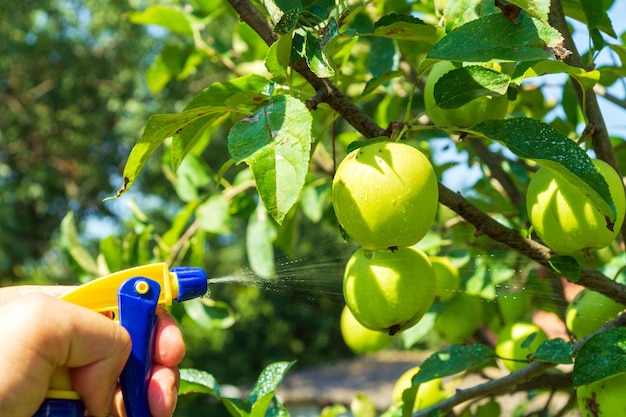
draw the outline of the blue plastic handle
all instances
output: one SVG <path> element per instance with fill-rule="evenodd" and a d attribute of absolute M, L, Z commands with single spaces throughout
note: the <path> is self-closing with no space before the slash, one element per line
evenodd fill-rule
<path fill-rule="evenodd" d="M 126 411 L 128 417 L 151 417 L 148 402 L 148 387 L 150 380 L 153 352 L 154 331 L 156 320 L 156 309 L 161 289 L 157 282 L 143 277 L 134 277 L 123 283 L 118 292 L 119 322 L 129 332 L 132 343 L 131 353 L 120 377 L 120 383 Z"/>

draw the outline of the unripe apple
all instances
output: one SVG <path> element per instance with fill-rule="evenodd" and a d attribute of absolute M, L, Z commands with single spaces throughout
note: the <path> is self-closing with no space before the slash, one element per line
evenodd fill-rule
<path fill-rule="evenodd" d="M 389 345 L 393 338 L 392 336 L 385 332 L 371 330 L 365 327 L 355 319 L 348 307 L 345 305 L 341 313 L 340 324 L 341 333 L 346 344 L 353 352 L 360 354 L 374 353 L 383 350 Z"/>
<path fill-rule="evenodd" d="M 449 72 L 456 68 L 452 62 L 448 61 L 440 61 L 433 65 L 426 79 L 424 91 L 424 99 L 425 105 L 429 118 L 435 125 L 443 127 L 450 127 L 465 128 L 470 127 L 482 121 L 492 119 L 501 119 L 505 117 L 508 109 L 508 98 L 504 96 L 493 97 L 485 96 L 479 97 L 457 108 L 449 109 L 440 108 L 436 103 L 434 93 L 435 86 L 439 79 Z"/>
<path fill-rule="evenodd" d="M 582 289 L 567 306 L 566 313 L 566 324 L 567 328 L 576 338 L 581 339 L 594 332 L 609 321 L 615 318 L 620 311 L 624 310 L 625 306 L 617 302 L 598 292 L 587 289 Z"/>
<path fill-rule="evenodd" d="M 608 184 L 610 193 L 616 209 L 617 215 L 612 231 L 607 228 L 607 223 L 604 215 L 592 204 L 587 196 L 563 177 L 550 169 L 543 167 L 538 170 L 530 181 L 527 191 L 527 210 L 531 224 L 537 234 L 547 246 L 557 253 L 574 253 L 587 249 L 599 249 L 605 247 L 611 243 L 621 229 L 626 211 L 626 198 L 621 178 L 611 166 L 600 160 L 592 161 Z"/>
<path fill-rule="evenodd" d="M 521 362 L 528 359 L 529 355 L 533 354 L 540 345 L 548 339 L 547 335 L 543 330 L 533 323 L 528 322 L 511 323 L 502 328 L 498 334 L 498 340 L 495 349 L 496 354 L 501 358 L 505 366 L 512 372 L 521 369 L 529 363 Z M 528 338 L 534 334 L 532 341 Z"/>
<path fill-rule="evenodd" d="M 411 246 L 423 238 L 433 224 L 438 206 L 438 184 L 434 169 L 424 154 L 410 145 L 393 142 L 377 142 L 352 151 L 340 164 L 333 180 L 332 192 L 334 209 L 339 223 L 348 235 L 366 249 L 379 250 L 403 246 Z"/>
<path fill-rule="evenodd" d="M 458 268 L 452 264 L 447 257 L 430 256 L 430 260 L 436 276 L 436 283 L 435 300 L 442 302 L 450 299 L 459 292 L 460 278 Z"/>
<path fill-rule="evenodd" d="M 580 386 L 576 389 L 578 405 L 584 417 L 592 417 L 605 416 L 609 417 L 626 416 L 626 395 L 624 395 L 624 388 L 626 385 L 626 373 L 622 373 L 585 385 Z"/>
<path fill-rule="evenodd" d="M 434 272 L 427 256 L 415 247 L 401 247 L 394 251 L 377 251 L 370 257 L 366 256 L 366 252 L 362 247 L 354 253 L 346 265 L 343 284 L 344 300 L 356 319 L 364 326 L 372 330 L 386 332 L 392 335 L 416 324 L 433 304 L 436 281 Z"/>
<path fill-rule="evenodd" d="M 436 378 L 431 380 L 421 383 L 418 388 L 415 400 L 413 411 L 419 411 L 434 405 L 450 397 L 451 393 L 444 387 L 442 378 Z M 392 392 L 392 400 L 393 404 L 399 404 L 403 402 L 402 395 L 404 391 L 412 386 L 412 379 L 419 371 L 421 367 L 417 366 L 408 370 L 401 375 L 394 385 Z"/>
<path fill-rule="evenodd" d="M 482 321 L 482 302 L 478 296 L 466 293 L 459 293 L 445 303 L 442 310 L 438 313 L 434 324 L 434 328 L 439 335 L 445 340 L 450 343 L 461 343 L 466 341 L 476 330 Z"/>

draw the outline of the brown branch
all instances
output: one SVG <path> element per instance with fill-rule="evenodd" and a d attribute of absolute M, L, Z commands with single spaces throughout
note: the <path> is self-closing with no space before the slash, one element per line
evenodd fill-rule
<path fill-rule="evenodd" d="M 492 396 L 496 396 L 515 391 L 517 387 L 523 386 L 538 378 L 546 371 L 556 366 L 557 364 L 546 362 L 533 362 L 521 369 L 503 377 L 498 379 L 492 380 L 470 388 L 457 391 L 455 395 L 439 403 L 427 408 L 413 414 L 413 417 L 425 417 L 435 410 L 445 413 L 454 407 L 467 401 Z M 606 324 L 592 334 L 577 342 L 573 346 L 574 356 L 585 342 L 594 335 L 615 327 L 622 327 L 626 326 L 626 313 L 623 313 L 614 320 Z"/>
<path fill-rule="evenodd" d="M 439 184 L 439 201 L 454 211 L 470 223 L 475 226 L 478 232 L 486 235 L 502 243 L 521 254 L 545 267 L 548 272 L 555 278 L 559 277 L 550 264 L 551 252 L 547 247 L 535 241 L 522 237 L 520 233 L 505 226 L 495 220 L 457 193 L 453 192 L 443 184 Z M 605 295 L 621 303 L 626 304 L 626 287 L 607 277 L 599 271 L 591 269 L 581 269 L 580 279 L 575 282 Z"/>

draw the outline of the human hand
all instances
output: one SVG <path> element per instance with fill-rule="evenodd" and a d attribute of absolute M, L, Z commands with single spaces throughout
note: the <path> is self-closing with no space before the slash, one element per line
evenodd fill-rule
<path fill-rule="evenodd" d="M 72 382 L 75 390 L 81 397 L 89 413 L 95 416 L 125 416 L 122 398 L 117 380 L 126 361 L 131 347 L 129 335 L 121 326 L 102 315 L 56 298 L 71 288 L 65 287 L 12 287 L 0 289 L 0 330 L 6 339 L 0 346 L 0 403 L 0 415 L 31 417 L 42 402 L 48 389 L 51 375 L 57 367 L 64 366 L 71 368 Z M 181 334 L 172 317 L 160 307 L 157 312 L 157 325 L 155 332 L 154 362 L 148 391 L 150 411 L 154 417 L 167 417 L 172 415 L 176 403 L 179 375 L 176 366 L 183 358 L 185 349 Z"/>

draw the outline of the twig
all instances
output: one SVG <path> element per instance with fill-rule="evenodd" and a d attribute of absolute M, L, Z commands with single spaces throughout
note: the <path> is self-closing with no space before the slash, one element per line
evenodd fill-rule
<path fill-rule="evenodd" d="M 489 381 L 471 388 L 460 390 L 453 396 L 435 405 L 420 411 L 413 414 L 413 417 L 425 417 L 435 410 L 446 412 L 456 406 L 470 400 L 492 396 L 496 396 L 516 390 L 516 388 L 535 379 L 549 369 L 555 367 L 557 364 L 546 362 L 534 362 L 521 369 L 503 377 L 498 379 Z M 599 330 L 575 343 L 573 347 L 574 356 L 586 341 L 594 335 L 614 327 L 624 327 L 626 324 L 626 313 L 623 313 L 614 320 L 602 326 Z"/>

